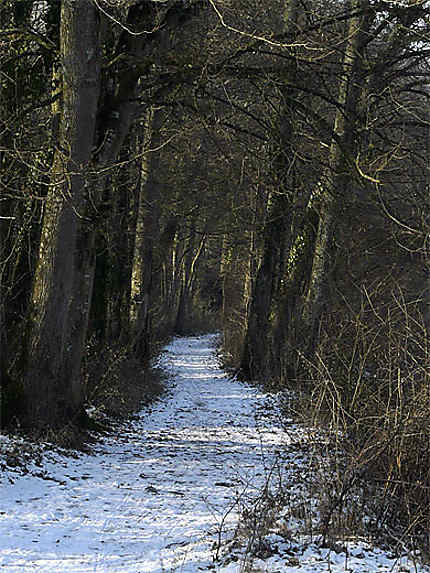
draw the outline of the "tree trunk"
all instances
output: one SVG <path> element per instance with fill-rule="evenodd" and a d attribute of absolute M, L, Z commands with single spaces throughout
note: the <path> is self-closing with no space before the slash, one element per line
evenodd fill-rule
<path fill-rule="evenodd" d="M 274 293 L 280 283 L 277 268 L 281 264 L 282 248 L 285 237 L 286 220 L 290 199 L 286 183 L 290 175 L 289 163 L 294 159 L 291 147 L 294 133 L 292 112 L 289 108 L 289 97 L 296 73 L 296 63 L 292 60 L 286 68 L 282 81 L 281 95 L 282 101 L 282 107 L 280 111 L 279 142 L 279 148 L 276 153 L 275 163 L 277 167 L 278 187 L 271 195 L 269 199 L 268 212 L 263 233 L 264 239 L 262 259 L 258 269 L 250 301 L 247 326 L 240 369 L 245 378 L 260 378 L 265 376 L 269 359 L 269 341 L 270 319 Z M 284 13 L 282 17 L 282 30 L 288 32 L 289 41 L 294 41 L 299 15 L 299 0 L 290 0 L 286 2 Z"/>
<path fill-rule="evenodd" d="M 274 360 L 273 367 L 275 375 L 283 381 L 295 379 L 297 372 L 297 350 L 302 348 L 304 335 L 302 315 L 303 305 L 303 294 L 306 290 L 307 283 L 309 278 L 315 241 L 316 229 L 318 225 L 318 216 L 315 203 L 318 202 L 318 185 L 308 201 L 299 229 L 295 231 L 295 238 L 291 240 L 291 244 L 286 259 L 285 272 L 274 331 Z"/>
<path fill-rule="evenodd" d="M 109 180 L 109 170 L 113 165 L 123 145 L 135 116 L 136 105 L 134 101 L 141 71 L 132 67 L 122 74 L 108 110 L 98 110 L 97 133 L 98 139 L 103 142 L 98 148 L 97 156 L 93 158 L 92 167 L 94 174 L 90 194 L 83 210 L 85 221 L 80 225 L 78 241 L 80 250 L 77 259 L 79 271 L 75 276 L 73 288 L 75 295 L 71 299 L 69 310 L 70 319 L 68 344 L 69 348 L 67 367 L 72 388 L 81 385 L 81 366 L 87 333 L 96 266 L 96 254 L 95 250 L 97 230 L 97 220 L 100 215 L 101 202 L 105 188 Z M 134 36 L 125 33 L 126 48 L 131 57 L 138 57 L 141 53 L 145 40 L 142 35 Z M 128 21 L 134 23 L 146 15 L 147 6 L 139 5 L 130 7 Z M 152 7 L 147 8 L 152 14 Z"/>
<path fill-rule="evenodd" d="M 332 140 L 329 158 L 329 170 L 321 181 L 320 208 L 318 228 L 315 243 L 311 275 L 303 310 L 303 318 L 307 333 L 307 354 L 312 355 L 315 349 L 320 320 L 322 315 L 333 256 L 333 242 L 340 206 L 347 197 L 353 171 L 351 159 L 354 155 L 356 134 L 355 129 L 357 118 L 359 96 L 363 81 L 362 68 L 364 61 L 364 51 L 368 38 L 368 33 L 373 17 L 369 10 L 369 0 L 358 0 L 350 8 L 360 10 L 359 15 L 351 18 L 347 38 L 343 62 L 343 75 L 339 86 L 338 99 L 340 105 L 337 111 L 333 130 L 336 137 Z"/>
<path fill-rule="evenodd" d="M 146 115 L 142 148 L 142 154 L 134 248 L 131 278 L 129 322 L 130 344 L 134 352 L 143 358 L 148 357 L 150 353 L 150 347 L 151 329 L 150 322 L 153 268 L 153 251 L 158 229 L 159 195 L 159 189 L 156 178 L 159 167 L 160 153 L 158 149 L 160 143 L 161 111 L 150 109 Z"/>
<path fill-rule="evenodd" d="M 91 0 L 64 0 L 61 13 L 61 53 L 63 68 L 63 101 L 59 132 L 59 144 L 53 162 L 51 185 L 46 201 L 39 252 L 32 293 L 32 310 L 25 386 L 28 403 L 27 422 L 34 427 L 40 427 L 46 424 L 55 426 L 70 419 L 80 410 L 82 403 L 82 392 L 79 384 L 70 382 L 70 374 L 66 369 L 70 348 L 72 325 L 70 319 L 71 302 L 79 306 L 86 303 L 77 299 L 74 289 L 77 273 L 84 272 L 77 249 L 78 235 L 88 182 L 87 175 L 91 159 L 91 153 L 94 137 L 99 89 L 98 12 Z"/>
<path fill-rule="evenodd" d="M 192 297 L 195 276 L 196 266 L 198 262 L 205 244 L 206 237 L 205 233 L 199 238 L 196 233 L 195 224 L 192 224 L 190 235 L 187 240 L 186 245 L 181 264 L 180 275 L 179 294 L 174 331 L 178 334 L 186 334 L 189 324 L 189 320 L 192 316 L 192 309 L 190 308 Z"/>
<path fill-rule="evenodd" d="M 137 90 L 143 67 L 132 65 L 121 74 L 114 93 L 109 95 L 107 109 L 99 110 L 98 133 L 98 152 L 93 165 L 97 178 L 92 190 L 91 201 L 87 201 L 88 219 L 95 211 L 97 215 L 107 179 L 106 172 L 114 164 L 135 119 Z M 82 246 L 79 263 L 82 272 L 77 275 L 74 288 L 79 295 L 72 299 L 71 315 L 74 321 L 69 331 L 75 334 L 69 341 L 70 346 L 76 346 L 69 355 L 80 358 L 69 363 L 69 375 L 72 380 L 80 380 L 81 363 L 88 324 L 88 314 L 92 297 L 96 262 L 95 252 L 96 224 L 83 227 L 80 242 Z M 194 16 L 196 12 L 192 8 L 186 8 L 179 14 L 172 8 L 174 16 L 167 20 L 163 29 L 149 36 L 141 33 L 131 34 L 125 29 L 118 43 L 131 61 L 142 58 L 146 43 L 157 39 L 159 51 L 163 53 L 169 47 L 175 28 Z M 153 3 L 140 3 L 130 6 L 127 22 L 129 27 L 140 25 L 147 26 L 152 25 L 157 15 L 157 9 Z"/>

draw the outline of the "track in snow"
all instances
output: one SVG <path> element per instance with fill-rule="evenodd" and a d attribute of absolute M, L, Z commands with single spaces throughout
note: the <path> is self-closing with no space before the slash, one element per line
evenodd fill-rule
<path fill-rule="evenodd" d="M 109 437 L 97 446 L 94 455 L 82 455 L 76 460 L 47 452 L 41 465 L 33 464 L 25 477 L 8 468 L 0 477 L 0 571 L 7 573 L 77 573 L 86 572 L 121 573 L 194 573 L 211 570 L 221 573 L 243 573 L 243 551 L 238 550 L 238 562 L 212 563 L 220 532 L 224 540 L 237 524 L 237 501 L 257 494 L 273 468 L 279 469 L 291 506 L 308 510 L 315 505 L 305 487 L 314 469 L 299 444 L 307 439 L 302 428 L 290 425 L 287 435 L 276 419 L 276 401 L 253 388 L 228 377 L 218 366 L 214 349 L 216 335 L 175 339 L 166 349 L 160 363 L 171 375 L 169 392 L 150 409 L 145 409 L 117 435 Z M 320 547 L 314 538 L 301 534 L 302 524 L 286 506 L 283 537 L 271 533 L 265 540 L 279 549 L 263 560 L 255 557 L 248 571 L 274 573 L 430 573 L 430 569 L 415 565 L 407 556 L 397 559 L 359 539 L 346 542 L 342 551 Z M 0 453 L 17 442 L 0 435 Z M 267 405 L 275 405 L 273 412 L 267 411 Z"/>
<path fill-rule="evenodd" d="M 171 391 L 149 411 L 145 410 L 118 435 L 108 438 L 97 447 L 96 455 L 82 455 L 78 459 L 56 458 L 44 464 L 42 471 L 49 480 L 32 476 L 13 478 L 14 484 L 3 481 L 0 505 L 0 568 L 8 573 L 28 571 L 49 572 L 83 572 L 96 571 L 158 573 L 176 570 L 190 573 L 207 569 L 212 561 L 211 545 L 217 540 L 220 527 L 232 527 L 236 520 L 235 503 L 237 496 L 262 485 L 272 464 L 274 446 L 288 440 L 286 434 L 272 425 L 269 430 L 259 427 L 255 414 L 265 399 L 257 390 L 228 377 L 219 367 L 214 352 L 215 334 L 196 338 L 177 338 L 167 347 L 161 363 L 173 375 Z"/>

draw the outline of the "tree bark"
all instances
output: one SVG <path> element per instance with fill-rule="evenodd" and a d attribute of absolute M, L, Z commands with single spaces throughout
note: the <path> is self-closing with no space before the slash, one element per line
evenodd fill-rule
<path fill-rule="evenodd" d="M 278 188 L 270 195 L 266 221 L 263 233 L 264 239 L 262 259 L 257 271 L 255 282 L 252 289 L 247 325 L 240 367 L 240 371 L 245 378 L 261 378 L 266 374 L 269 358 L 269 339 L 270 317 L 274 293 L 280 283 L 277 274 L 277 266 L 281 263 L 282 245 L 285 237 L 286 219 L 290 202 L 286 184 L 287 180 L 290 176 L 289 163 L 293 157 L 291 147 L 294 133 L 292 113 L 288 106 L 289 96 L 296 74 L 296 66 L 293 59 L 286 67 L 282 82 L 281 94 L 282 100 L 282 107 L 280 111 L 279 140 L 279 147 L 275 163 L 277 167 Z M 288 33 L 289 42 L 294 42 L 299 15 L 299 0 L 288 0 L 285 5 L 285 9 L 282 18 L 282 30 Z"/>
<path fill-rule="evenodd" d="M 206 234 L 205 232 L 200 236 L 196 233 L 195 222 L 191 226 L 190 234 L 187 240 L 180 267 L 180 278 L 178 303 L 174 328 L 174 332 L 181 335 L 187 333 L 190 318 L 192 318 L 192 310 L 190 307 L 192 300 L 195 275 L 196 268 L 204 247 L 206 239 Z"/>
<path fill-rule="evenodd" d="M 332 140 L 330 150 L 328 171 L 321 181 L 319 220 L 313 255 L 312 269 L 303 310 L 303 318 L 307 333 L 307 353 L 311 356 L 314 352 L 327 289 L 333 255 L 333 244 L 339 210 L 343 201 L 348 200 L 348 185 L 353 177 L 354 168 L 351 162 L 356 144 L 356 124 L 358 113 L 358 103 L 363 81 L 362 71 L 364 62 L 364 49 L 367 43 L 369 29 L 373 18 L 368 0 L 359 0 L 352 3 L 351 10 L 357 10 L 359 14 L 350 20 L 343 61 L 343 70 L 338 92 L 339 107 L 336 113 L 333 132 L 335 136 Z"/>
<path fill-rule="evenodd" d="M 32 293 L 32 309 L 25 386 L 28 404 L 27 423 L 36 428 L 46 424 L 55 425 L 73 417 L 81 408 L 82 394 L 79 384 L 70 384 L 70 373 L 65 370 L 71 337 L 70 307 L 74 292 L 74 284 L 79 267 L 77 248 L 78 231 L 88 185 L 87 173 L 89 168 L 94 137 L 99 89 L 98 14 L 92 0 L 64 0 L 61 13 L 61 44 L 63 100 L 59 132 L 59 142 L 53 162 L 51 185 L 46 201 L 39 252 Z"/>
<path fill-rule="evenodd" d="M 156 240 L 158 227 L 158 212 L 159 190 L 156 177 L 159 167 L 160 153 L 158 149 L 160 142 L 161 110 L 149 109 L 146 115 L 142 148 L 142 154 L 137 213 L 130 291 L 129 329 L 130 337 L 130 345 L 133 351 L 142 358 L 147 358 L 150 352 L 151 324 L 150 325 L 154 246 Z"/>
<path fill-rule="evenodd" d="M 119 44 L 132 63 L 121 75 L 113 93 L 106 98 L 108 104 L 107 109 L 100 109 L 97 125 L 98 151 L 93 164 L 93 168 L 97 178 L 93 186 L 90 199 L 87 203 L 88 219 L 98 214 L 102 195 L 108 178 L 106 174 L 115 162 L 134 121 L 137 107 L 136 98 L 140 79 L 144 71 L 140 66 L 132 64 L 142 58 L 146 45 L 157 40 L 163 55 L 169 43 L 174 28 L 185 23 L 179 18 L 169 18 L 162 29 L 149 36 L 142 34 L 133 35 L 124 30 Z M 96 263 L 95 246 L 97 228 L 94 223 L 81 227 L 79 264 L 82 271 L 76 277 L 74 289 L 77 295 L 72 301 L 72 307 L 70 311 L 73 321 L 69 332 L 74 334 L 69 340 L 69 344 L 74 347 L 70 355 L 78 358 L 68 362 L 69 377 L 75 381 L 74 386 L 79 384 L 81 369 L 81 363 L 87 331 L 88 318 L 92 297 Z M 128 27 L 153 25 L 157 10 L 152 2 L 132 5 L 128 14 Z M 194 15 L 194 11 L 184 8 L 180 15 L 186 20 Z"/>

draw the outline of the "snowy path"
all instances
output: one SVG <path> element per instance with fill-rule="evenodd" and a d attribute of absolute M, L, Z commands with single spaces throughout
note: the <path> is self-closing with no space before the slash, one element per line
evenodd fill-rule
<path fill-rule="evenodd" d="M 283 438 L 277 428 L 256 432 L 254 412 L 259 396 L 256 390 L 229 379 L 218 367 L 213 352 L 214 336 L 177 340 L 169 346 L 162 364 L 175 375 L 173 392 L 154 406 L 151 412 L 146 411 L 116 438 L 109 438 L 100 445 L 96 456 L 80 456 L 78 460 L 63 459 L 43 467 L 57 482 L 28 476 L 16 479 L 14 484 L 3 484 L 0 506 L 0 566 L 9 571 L 96 571 L 159 572 L 177 569 L 190 572 L 209 564 L 208 543 L 217 537 L 208 537 L 207 532 L 216 533 L 224 515 L 234 504 L 235 492 L 260 484 L 270 463 L 268 450 Z M 235 522 L 235 513 L 231 511 L 224 525 Z"/>
<path fill-rule="evenodd" d="M 211 570 L 234 573 L 241 569 L 237 563 L 213 566 L 213 543 L 217 541 L 220 527 L 232 529 L 236 523 L 235 502 L 238 496 L 251 494 L 264 483 L 278 449 L 300 438 L 301 429 L 293 427 L 287 435 L 272 418 L 269 427 L 264 427 L 266 416 L 259 415 L 264 409 L 265 397 L 255 389 L 229 378 L 218 366 L 213 349 L 215 336 L 175 339 L 168 347 L 161 364 L 174 376 L 169 393 L 149 410 L 145 410 L 118 435 L 107 438 L 97 446 L 95 455 L 80 455 L 76 460 L 51 453 L 39 468 L 34 465 L 28 475 L 22 477 L 10 469 L 0 476 L 0 570 L 6 573 L 23 572 L 63 572 L 192 573 Z M 328 557 L 308 543 L 293 560 L 291 552 L 273 557 L 252 571 L 299 572 L 349 571 L 374 573 L 403 570 L 381 552 L 368 551 L 358 544 L 351 548 L 348 569 L 344 569 L 345 557 Z M 287 447 L 285 455 L 295 467 L 299 466 L 299 455 Z M 9 439 L 0 436 L 4 445 Z"/>

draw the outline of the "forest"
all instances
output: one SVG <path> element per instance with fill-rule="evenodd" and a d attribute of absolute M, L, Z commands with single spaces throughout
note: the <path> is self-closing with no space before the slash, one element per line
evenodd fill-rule
<path fill-rule="evenodd" d="M 429 234 L 430 38 L 430 1 L 424 0 L 3 0 L 0 5 L 0 332 L 1 428 L 35 435 L 91 425 L 86 408 L 93 399 L 124 400 L 164 341 L 173 335 L 220 331 L 223 363 L 237 376 L 275 391 L 290 389 L 297 397 L 296 408 L 308 422 L 326 428 L 341 441 L 351 459 L 344 487 L 365 480 L 382 489 L 390 520 L 407 520 L 408 531 L 429 545 L 430 503 L 430 238 Z"/>

